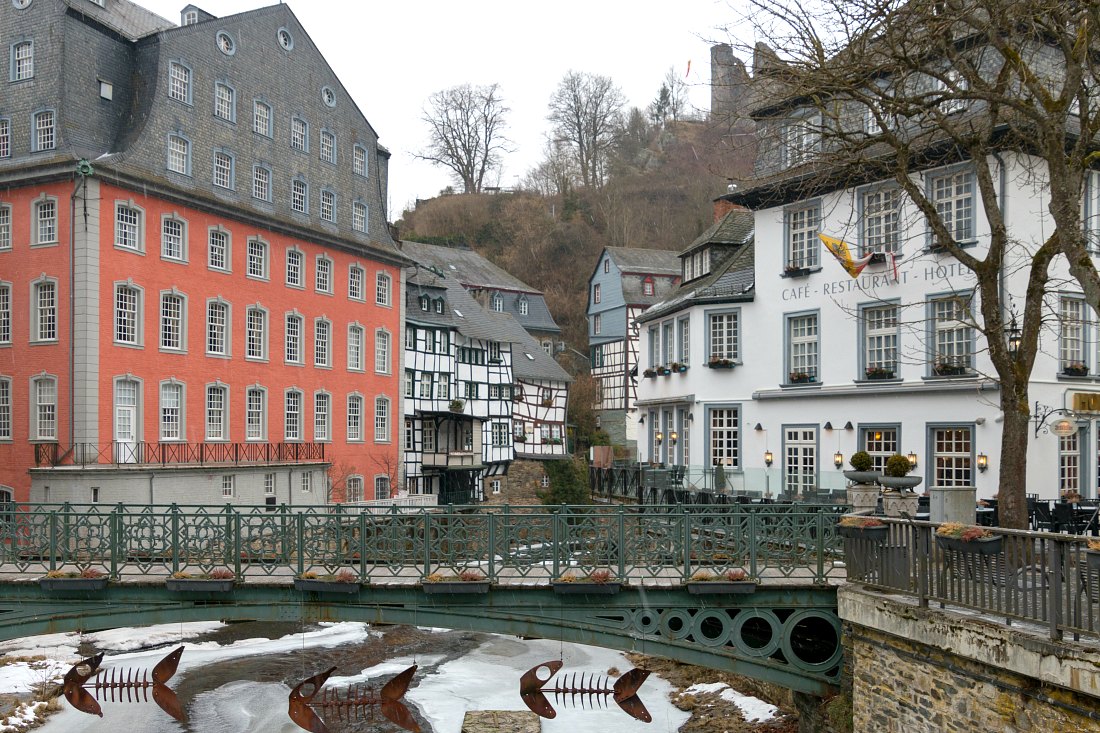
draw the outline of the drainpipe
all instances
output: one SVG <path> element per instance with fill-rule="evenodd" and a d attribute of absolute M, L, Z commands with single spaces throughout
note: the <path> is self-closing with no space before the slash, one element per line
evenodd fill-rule
<path fill-rule="evenodd" d="M 70 197 L 69 246 L 69 343 L 68 355 L 69 359 L 68 388 L 69 393 L 68 420 L 69 444 L 71 449 L 75 450 L 75 208 L 77 192 L 85 186 L 85 195 L 83 199 L 84 232 L 87 233 L 86 177 L 94 172 L 92 167 L 86 159 L 81 159 L 76 168 L 74 189 Z"/>

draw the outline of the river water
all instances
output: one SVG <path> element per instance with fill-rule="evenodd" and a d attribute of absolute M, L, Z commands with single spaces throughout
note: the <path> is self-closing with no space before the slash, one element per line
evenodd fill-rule
<path fill-rule="evenodd" d="M 526 710 L 519 694 L 519 678 L 526 670 L 549 660 L 563 660 L 563 673 L 621 674 L 632 666 L 621 653 L 595 647 L 488 634 L 397 626 L 377 628 L 351 622 L 307 628 L 289 624 L 240 623 L 220 627 L 181 625 L 177 636 L 171 626 L 148 629 L 129 629 L 85 637 L 79 651 L 85 655 L 102 648 L 110 650 L 102 666 L 148 670 L 181 642 L 186 646 L 177 674 L 168 685 L 177 691 L 189 719 L 184 724 L 171 719 L 153 703 L 103 703 L 103 719 L 75 711 L 66 704 L 39 729 L 43 733 L 137 733 L 295 733 L 301 731 L 287 716 L 287 696 L 294 683 L 335 665 L 339 668 L 326 687 L 370 682 L 375 688 L 413 663 L 420 667 L 405 700 L 425 733 L 459 733 L 466 710 Z M 608 700 L 598 709 L 573 707 L 567 702 L 552 701 L 559 715 L 543 722 L 544 733 L 674 733 L 689 717 L 670 703 L 671 684 L 652 674 L 638 693 L 654 719 L 649 725 L 633 720 Z M 378 716 L 370 720 L 342 722 L 329 715 L 326 720 L 332 733 L 402 730 Z M 25 649 L 20 651 L 70 659 L 60 644 L 56 651 Z M 141 645 L 142 639 L 160 644 L 159 648 L 121 651 Z"/>

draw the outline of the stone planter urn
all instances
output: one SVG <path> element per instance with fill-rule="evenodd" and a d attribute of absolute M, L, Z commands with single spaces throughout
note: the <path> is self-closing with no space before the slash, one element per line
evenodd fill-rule
<path fill-rule="evenodd" d="M 852 513 L 858 513 L 862 511 L 873 511 L 876 509 L 880 490 L 876 484 L 853 483 L 847 487 L 847 503 L 852 509 Z"/>
<path fill-rule="evenodd" d="M 911 491 L 902 491 L 888 490 L 883 493 L 883 511 L 886 516 L 891 517 L 900 517 L 904 511 L 910 518 L 915 517 L 919 500 L 917 494 Z"/>

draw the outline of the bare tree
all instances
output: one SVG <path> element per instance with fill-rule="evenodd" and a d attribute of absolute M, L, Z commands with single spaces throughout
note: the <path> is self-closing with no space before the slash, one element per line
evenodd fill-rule
<path fill-rule="evenodd" d="M 758 118 L 762 133 L 759 170 L 790 182 L 795 176 L 805 197 L 891 178 L 927 223 L 932 243 L 973 274 L 977 286 L 969 318 L 983 335 L 1000 385 L 999 405 L 1004 414 L 1000 466 L 1000 516 L 1005 526 L 1024 527 L 1027 517 L 1024 481 L 1031 414 L 1028 387 L 1038 348 L 1046 291 L 1053 266 L 1062 254 L 1094 309 L 1100 307 L 1100 277 L 1089 251 L 1080 205 L 1088 172 L 1100 159 L 1095 146 L 1100 125 L 1097 102 L 1100 5 L 1059 0 L 830 0 L 793 4 L 780 0 L 750 0 L 749 23 L 769 45 L 754 48 Z M 974 234 L 958 227 L 952 210 L 938 201 L 922 179 L 922 170 L 964 161 L 972 168 L 979 196 L 975 199 L 989 224 L 988 249 L 967 247 Z M 1007 226 L 1002 185 L 1009 176 L 1032 185 L 1047 211 L 1041 237 L 1027 241 Z M 1019 327 L 1018 348 L 1009 348 L 1006 338 L 1013 324 Z"/>
<path fill-rule="evenodd" d="M 625 101 L 624 95 L 609 77 L 580 72 L 570 71 L 563 78 L 550 101 L 548 120 L 554 124 L 554 139 L 569 146 L 580 172 L 582 184 L 587 187 L 601 187 L 606 179 L 609 155 L 617 132 L 621 127 L 620 117 Z"/>
<path fill-rule="evenodd" d="M 497 84 L 478 86 L 464 84 L 434 93 L 430 97 L 422 118 L 430 129 L 430 140 L 428 148 L 416 157 L 450 169 L 462 184 L 466 193 L 481 193 L 487 173 L 500 168 L 502 154 L 510 152 L 509 141 L 503 133 L 506 126 L 505 117 L 510 110 L 503 103 Z"/>
<path fill-rule="evenodd" d="M 548 140 L 543 161 L 525 175 L 524 189 L 538 193 L 544 196 L 565 196 L 571 193 L 580 181 L 579 173 L 575 160 L 563 141 Z"/>

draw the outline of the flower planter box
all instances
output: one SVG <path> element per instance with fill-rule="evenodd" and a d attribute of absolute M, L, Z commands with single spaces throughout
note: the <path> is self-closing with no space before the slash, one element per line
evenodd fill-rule
<path fill-rule="evenodd" d="M 755 592 L 757 585 L 755 580 L 746 580 L 742 581 L 690 581 L 686 583 L 689 594 L 697 595 L 702 594 L 750 594 Z"/>
<path fill-rule="evenodd" d="M 1094 573 L 1100 573 L 1100 551 L 1086 550 L 1085 554 L 1088 571 Z"/>
<path fill-rule="evenodd" d="M 490 583 L 487 579 L 483 581 L 451 581 L 423 582 L 422 587 L 423 591 L 428 594 L 486 594 L 489 589 Z"/>
<path fill-rule="evenodd" d="M 603 582 L 603 583 L 580 581 L 572 581 L 568 582 L 558 581 L 553 581 L 553 589 L 555 593 L 569 594 L 611 595 L 619 593 L 621 587 L 621 583 L 615 582 Z"/>
<path fill-rule="evenodd" d="M 961 539 L 936 535 L 936 543 L 941 549 L 962 552 L 986 555 L 998 554 L 1002 548 L 1002 536 L 966 541 Z"/>
<path fill-rule="evenodd" d="M 66 591 L 103 591 L 107 586 L 109 579 L 105 576 L 100 578 L 86 578 L 82 577 L 68 578 L 49 578 L 45 577 L 39 578 L 40 589 L 47 592 Z"/>
<path fill-rule="evenodd" d="M 184 578 L 167 578 L 166 587 L 169 591 L 184 592 L 228 593 L 234 589 L 235 579 Z"/>
<path fill-rule="evenodd" d="M 656 371 L 651 370 L 647 370 L 643 372 L 643 378 L 655 378 L 657 375 Z"/>
<path fill-rule="evenodd" d="M 667 368 L 659 368 L 656 373 L 660 376 L 668 376 L 671 374 L 671 370 Z"/>
<path fill-rule="evenodd" d="M 817 380 L 815 376 L 803 374 L 791 374 L 789 377 L 789 384 L 806 384 L 813 383 Z"/>
<path fill-rule="evenodd" d="M 895 378 L 895 371 L 874 371 L 872 372 L 867 372 L 865 376 L 867 380 L 889 380 Z"/>
<path fill-rule="evenodd" d="M 681 364 L 677 364 L 672 366 L 672 370 L 674 373 L 678 373 L 682 374 L 688 372 L 688 366 Z"/>
<path fill-rule="evenodd" d="M 945 364 L 938 364 L 933 367 L 933 374 L 936 376 L 960 376 L 966 374 L 966 367 L 962 366 Z"/>
<path fill-rule="evenodd" d="M 305 592 L 351 594 L 359 592 L 361 587 L 360 583 L 356 582 L 349 583 L 318 579 L 314 579 L 294 578 L 294 590 Z"/>
<path fill-rule="evenodd" d="M 1088 367 L 1065 367 L 1063 370 L 1063 375 L 1073 377 L 1084 377 L 1088 375 Z"/>
<path fill-rule="evenodd" d="M 889 526 L 859 527 L 838 525 L 836 528 L 837 534 L 842 537 L 850 539 L 861 539 L 876 542 L 884 542 L 888 536 L 889 530 Z"/>
<path fill-rule="evenodd" d="M 735 363 L 728 360 L 716 362 L 708 362 L 707 366 L 712 369 L 731 369 L 735 368 Z"/>
<path fill-rule="evenodd" d="M 784 271 L 784 276 L 791 278 L 801 277 L 809 275 L 811 271 L 809 267 L 787 267 Z"/>

